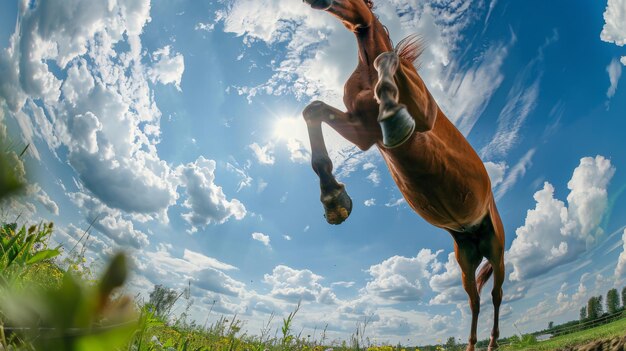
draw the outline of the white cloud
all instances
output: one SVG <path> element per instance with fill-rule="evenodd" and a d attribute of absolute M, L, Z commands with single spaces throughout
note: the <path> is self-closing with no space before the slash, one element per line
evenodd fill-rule
<path fill-rule="evenodd" d="M 396 199 L 392 199 L 384 205 L 387 207 L 396 207 L 406 203 L 406 200 L 402 197 Z"/>
<path fill-rule="evenodd" d="M 19 12 L 17 31 L 12 35 L 9 47 L 0 53 L 0 69 L 3 73 L 3 81 L 0 87 L 0 100 L 5 100 L 19 122 L 25 138 L 29 139 L 33 129 L 48 145 L 54 154 L 59 150 L 70 150 L 67 159 L 88 191 L 108 206 L 129 212 L 158 216 L 167 223 L 167 208 L 176 202 L 177 196 L 172 173 L 168 165 L 157 156 L 156 147 L 160 133 L 160 114 L 148 85 L 147 69 L 142 62 L 143 54 L 140 36 L 146 23 L 150 21 L 150 0 L 134 0 L 94 3 L 82 0 L 37 2 L 34 7 L 23 5 Z M 56 77 L 52 67 L 58 67 L 67 72 L 66 76 Z"/>
<path fill-rule="evenodd" d="M 505 162 L 500 162 L 496 163 L 488 161 L 484 163 L 487 172 L 490 178 L 492 188 L 494 188 L 500 184 L 504 180 L 504 175 L 508 166 Z"/>
<path fill-rule="evenodd" d="M 338 301 L 335 295 L 330 288 L 324 287 L 319 282 L 324 278 L 307 269 L 301 270 L 294 269 L 284 265 L 279 265 L 274 268 L 271 274 L 265 274 L 263 281 L 272 287 L 271 296 L 280 299 L 288 301 L 296 302 L 301 300 L 306 301 L 316 301 L 322 304 L 336 304 Z"/>
<path fill-rule="evenodd" d="M 618 279 L 619 278 L 626 276 L 626 228 L 622 236 L 623 250 L 620 254 L 618 260 L 615 270 L 615 275 Z"/>
<path fill-rule="evenodd" d="M 251 234 L 251 236 L 253 239 L 262 243 L 266 246 L 269 246 L 270 244 L 270 239 L 269 235 L 266 235 L 262 233 L 258 232 L 255 232 Z"/>
<path fill-rule="evenodd" d="M 283 234 L 283 238 L 288 241 L 291 241 L 292 240 L 291 236 L 285 234 L 284 236 Z"/>
<path fill-rule="evenodd" d="M 274 151 L 274 143 L 268 143 L 262 146 L 261 147 L 258 143 L 254 143 L 248 146 L 254 153 L 257 159 L 260 164 L 269 165 L 274 164 L 275 160 L 273 153 Z"/>
<path fill-rule="evenodd" d="M 153 52 L 152 57 L 153 62 L 152 66 L 148 71 L 148 75 L 153 83 L 158 81 L 163 84 L 174 84 L 176 88 L 180 91 L 181 89 L 180 85 L 183 73 L 185 68 L 183 55 L 179 53 L 171 53 L 171 47 L 168 45 Z"/>
<path fill-rule="evenodd" d="M 215 173 L 216 165 L 215 161 L 206 159 L 200 156 L 196 161 L 177 168 L 177 172 L 180 178 L 181 185 L 185 187 L 187 197 L 182 206 L 190 210 L 181 216 L 192 226 L 191 231 L 193 232 L 197 231 L 198 227 L 204 227 L 211 223 L 224 223 L 233 216 L 237 221 L 243 219 L 247 213 L 244 205 L 237 199 L 228 200 L 221 187 L 215 184 Z"/>
<path fill-rule="evenodd" d="M 433 270 L 440 265 L 436 258 L 441 251 L 434 253 L 429 249 L 422 249 L 415 257 L 411 258 L 400 256 L 393 256 L 378 264 L 372 266 L 368 269 L 368 273 L 372 276 L 372 281 L 368 282 L 365 289 L 368 293 L 389 301 L 412 301 L 419 300 L 422 296 Z"/>
<path fill-rule="evenodd" d="M 625 66 L 626 66 L 626 56 L 622 56 L 620 60 L 621 63 Z"/>
<path fill-rule="evenodd" d="M 245 284 L 234 279 L 222 271 L 225 270 L 236 270 L 236 267 L 196 252 L 185 250 L 182 258 L 174 257 L 170 251 L 170 245 L 160 244 L 156 251 L 142 251 L 140 255 L 135 255 L 137 270 L 153 284 L 163 284 L 170 287 L 177 288 L 184 287 L 190 280 L 192 285 L 203 290 L 231 296 L 239 296 L 245 293 Z"/>
<path fill-rule="evenodd" d="M 617 89 L 619 80 L 621 76 L 622 72 L 622 68 L 619 61 L 617 59 L 613 59 L 606 69 L 607 73 L 609 74 L 610 86 L 607 91 L 607 97 L 612 99 Z"/>
<path fill-rule="evenodd" d="M 192 251 L 188 249 L 184 249 L 183 255 L 183 259 L 201 269 L 212 268 L 220 270 L 237 270 L 237 267 L 227 264 L 216 259 L 211 257 L 206 256 L 200 253 Z"/>
<path fill-rule="evenodd" d="M 512 167 L 500 184 L 496 186 L 495 193 L 495 199 L 498 200 L 502 198 L 508 191 L 509 189 L 513 187 L 519 178 L 524 176 L 527 170 L 532 164 L 532 158 L 536 150 L 533 148 L 526 152 L 526 154 L 520 159 L 516 165 Z"/>
<path fill-rule="evenodd" d="M 213 23 L 204 23 L 198 22 L 194 28 L 196 31 L 200 30 L 204 31 L 209 32 L 213 31 L 215 26 Z"/>
<path fill-rule="evenodd" d="M 528 87 L 523 86 L 526 80 L 531 73 L 527 68 L 528 72 L 523 73 L 521 77 L 517 79 L 515 84 L 510 90 L 506 100 L 507 101 L 498 118 L 498 126 L 492 141 L 481 150 L 481 156 L 484 158 L 491 158 L 495 156 L 505 156 L 517 142 L 520 129 L 528 116 L 536 107 L 539 94 L 540 76 L 535 78 L 532 84 Z"/>
<path fill-rule="evenodd" d="M 535 193 L 534 198 L 536 202 L 535 208 L 528 211 L 524 225 L 516 230 L 516 237 L 507 253 L 507 261 L 513 265 L 513 271 L 508 278 L 512 280 L 521 280 L 540 275 L 547 272 L 551 269 L 574 259 L 594 243 L 596 237 L 602 234 L 602 229 L 598 226 L 608 206 L 607 186 L 615 171 L 609 161 L 600 155 L 595 158 L 587 157 L 580 160 L 580 165 L 574 170 L 571 180 L 567 183 L 570 192 L 567 198 L 568 206 L 566 207 L 563 201 L 554 198 L 554 188 L 550 183 L 546 182 L 543 189 Z"/>
<path fill-rule="evenodd" d="M 339 282 L 335 282 L 331 283 L 331 287 L 336 286 L 338 286 L 346 288 L 352 288 L 350 287 L 354 286 L 355 282 L 351 281 L 337 281 Z"/>
<path fill-rule="evenodd" d="M 111 239 L 118 245 L 122 247 L 131 247 L 138 249 L 147 246 L 149 242 L 146 234 L 141 231 L 134 228 L 133 222 L 125 218 L 121 211 L 110 208 L 97 199 L 86 194 L 77 192 L 68 194 L 70 198 L 89 222 L 96 220 L 93 225 L 97 230 Z"/>
<path fill-rule="evenodd" d="M 52 236 L 52 239 L 58 244 L 63 246 L 64 254 L 69 254 L 73 248 L 76 252 L 83 252 L 88 250 L 92 253 L 102 257 L 105 256 L 112 255 L 114 245 L 112 240 L 107 237 L 96 236 L 91 232 L 85 233 L 85 229 L 81 229 L 70 223 L 66 228 L 55 226 Z"/>
<path fill-rule="evenodd" d="M 619 46 L 622 46 L 626 44 L 626 9 L 626 0 L 608 0 L 606 9 L 603 16 L 604 16 L 605 24 L 600 35 L 601 39 L 606 42 L 614 43 Z"/>
<path fill-rule="evenodd" d="M 41 204 L 51 213 L 58 216 L 59 214 L 59 208 L 56 202 L 52 200 L 49 196 L 37 183 L 28 186 L 27 193 L 33 195 L 36 201 L 37 201 Z"/>
<path fill-rule="evenodd" d="M 448 254 L 448 259 L 444 266 L 445 270 L 441 273 L 432 275 L 429 282 L 431 289 L 438 293 L 438 294 L 430 300 L 430 304 L 445 304 L 456 303 L 467 300 L 467 295 L 462 287 L 461 270 L 456 260 L 454 252 Z"/>
<path fill-rule="evenodd" d="M 366 200 L 365 199 L 364 204 L 366 207 L 370 207 L 375 205 L 375 199 L 373 198 L 371 198 Z"/>
<path fill-rule="evenodd" d="M 237 192 L 241 191 L 243 189 L 251 186 L 252 184 L 253 178 L 246 172 L 249 168 L 249 164 L 247 164 L 242 168 L 240 168 L 230 163 L 227 163 L 227 168 L 228 170 L 233 172 L 238 176 L 240 177 L 240 181 L 238 185 Z M 261 187 L 261 183 L 259 183 L 259 187 Z"/>

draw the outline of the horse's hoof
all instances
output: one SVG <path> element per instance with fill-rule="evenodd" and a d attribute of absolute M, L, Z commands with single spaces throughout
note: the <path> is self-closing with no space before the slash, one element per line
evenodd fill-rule
<path fill-rule="evenodd" d="M 307 3 L 314 9 L 325 10 L 329 8 L 332 4 L 333 0 L 305 0 L 303 1 Z"/>
<path fill-rule="evenodd" d="M 325 217 L 328 223 L 336 225 L 345 221 L 350 215 L 352 208 L 352 201 L 342 184 L 340 188 L 329 194 L 322 194 L 321 201 L 324 207 L 325 213 Z"/>
<path fill-rule="evenodd" d="M 405 106 L 399 105 L 395 111 L 391 111 L 386 115 L 381 116 L 379 119 L 383 135 L 383 143 L 386 148 L 394 148 L 401 145 L 411 137 L 415 130 L 415 121 L 409 113 Z"/>

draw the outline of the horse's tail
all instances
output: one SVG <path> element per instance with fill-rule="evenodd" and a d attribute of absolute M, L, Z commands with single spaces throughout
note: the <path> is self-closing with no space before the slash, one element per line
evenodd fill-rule
<path fill-rule="evenodd" d="M 395 51 L 401 59 L 405 60 L 410 63 L 414 63 L 420 57 L 424 51 L 425 47 L 425 40 L 421 36 L 416 34 L 412 34 L 401 40 L 396 46 Z"/>
<path fill-rule="evenodd" d="M 488 260 L 480 269 L 477 278 L 477 284 L 479 295 L 484 285 L 493 273 L 493 268 L 490 262 Z"/>

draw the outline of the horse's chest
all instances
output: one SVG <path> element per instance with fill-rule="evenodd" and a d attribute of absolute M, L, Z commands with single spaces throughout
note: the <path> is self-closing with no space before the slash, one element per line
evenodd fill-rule
<path fill-rule="evenodd" d="M 357 67 L 357 68 L 350 78 L 346 82 L 344 89 L 344 102 L 349 112 L 363 119 L 370 120 L 372 116 L 377 116 L 378 112 L 378 104 L 375 99 L 373 85 L 372 87 L 370 75 L 365 68 Z"/>

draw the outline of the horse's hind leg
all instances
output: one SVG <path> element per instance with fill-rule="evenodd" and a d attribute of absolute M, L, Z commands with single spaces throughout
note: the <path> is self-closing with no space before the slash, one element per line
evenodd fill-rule
<path fill-rule="evenodd" d="M 396 52 L 385 52 L 377 57 L 373 64 L 378 73 L 378 81 L 375 88 L 375 96 L 379 103 L 379 113 L 378 122 L 380 123 L 383 134 L 383 142 L 386 147 L 393 148 L 401 145 L 412 135 L 415 130 L 415 122 L 404 105 L 398 103 L 399 99 L 399 90 L 395 82 L 394 77 L 400 64 L 400 59 Z"/>
<path fill-rule="evenodd" d="M 490 222 L 487 224 L 484 234 L 485 240 L 481 241 L 480 250 L 483 256 L 487 258 L 492 267 L 494 280 L 493 284 L 492 295 L 494 310 L 494 322 L 491 334 L 491 337 L 488 349 L 490 351 L 498 349 L 497 339 L 499 338 L 499 311 L 503 294 L 502 287 L 505 276 L 504 253 L 504 229 L 494 201 L 492 198 L 490 206 L 489 218 Z"/>
<path fill-rule="evenodd" d="M 482 256 L 479 251 L 478 243 L 471 238 L 467 237 L 467 233 L 461 233 L 451 232 L 455 241 L 455 250 L 456 258 L 462 272 L 462 280 L 463 286 L 469 298 L 470 307 L 472 315 L 471 330 L 466 351 L 474 351 L 477 340 L 477 327 L 478 317 L 480 310 L 480 297 L 476 281 L 475 273 L 482 259 Z"/>
<path fill-rule="evenodd" d="M 357 123 L 352 121 L 350 115 L 319 101 L 315 101 L 308 105 L 303 112 L 303 116 L 307 124 L 312 153 L 311 157 L 312 167 L 319 177 L 320 181 L 321 197 L 325 212 L 325 216 L 328 223 L 333 224 L 339 224 L 346 220 L 350 214 L 352 209 L 352 202 L 345 189 L 345 186 L 337 181 L 332 173 L 333 167 L 326 148 L 320 123 L 325 122 L 344 136 L 357 138 L 359 129 Z"/>

